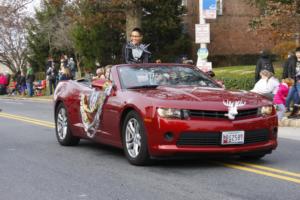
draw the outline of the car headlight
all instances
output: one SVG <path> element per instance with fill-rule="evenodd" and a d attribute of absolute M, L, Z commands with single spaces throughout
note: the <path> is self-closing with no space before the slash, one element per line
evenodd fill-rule
<path fill-rule="evenodd" d="M 184 110 L 171 108 L 158 108 L 157 111 L 158 115 L 163 118 L 178 119 L 187 119 L 189 117 L 189 113 L 188 110 Z"/>
<path fill-rule="evenodd" d="M 271 115 L 273 112 L 274 106 L 272 105 L 268 105 L 270 106 L 262 106 L 260 109 L 259 107 L 258 113 L 259 111 L 259 115 Z"/>

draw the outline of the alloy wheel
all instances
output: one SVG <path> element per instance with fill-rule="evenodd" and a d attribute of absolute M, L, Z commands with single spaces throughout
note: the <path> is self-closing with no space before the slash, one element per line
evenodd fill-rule
<path fill-rule="evenodd" d="M 141 141 L 140 126 L 139 122 L 134 118 L 131 118 L 128 122 L 126 126 L 126 130 L 125 134 L 126 140 L 126 145 L 128 153 L 132 158 L 136 158 L 139 154 L 141 149 Z"/>
<path fill-rule="evenodd" d="M 66 138 L 68 131 L 68 121 L 66 113 L 66 109 L 62 107 L 59 111 L 57 115 L 57 130 L 58 136 L 60 140 L 64 140 Z"/>

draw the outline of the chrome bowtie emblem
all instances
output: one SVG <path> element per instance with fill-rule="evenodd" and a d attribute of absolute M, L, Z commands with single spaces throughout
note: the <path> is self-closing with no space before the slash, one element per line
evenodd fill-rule
<path fill-rule="evenodd" d="M 234 102 L 227 100 L 225 101 L 224 99 L 223 104 L 228 107 L 228 112 L 229 113 L 225 114 L 226 117 L 227 115 L 230 120 L 234 120 L 236 115 L 238 114 L 238 112 L 237 108 L 245 105 L 247 103 L 242 101 L 243 100 L 237 101 L 232 101 Z"/>

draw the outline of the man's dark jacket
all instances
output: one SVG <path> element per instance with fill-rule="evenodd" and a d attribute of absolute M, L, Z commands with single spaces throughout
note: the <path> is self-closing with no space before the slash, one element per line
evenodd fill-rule
<path fill-rule="evenodd" d="M 295 56 L 290 56 L 292 57 L 288 58 L 286 62 L 284 63 L 283 68 L 283 74 L 282 78 L 284 79 L 285 78 L 290 78 L 295 79 L 296 71 L 297 57 Z"/>
<path fill-rule="evenodd" d="M 274 73 L 274 68 L 272 62 L 270 58 L 267 54 L 264 54 L 258 59 L 255 72 L 255 82 L 257 82 L 260 78 L 260 73 L 262 70 L 266 70 L 273 73 L 274 75 L 275 71 Z"/>

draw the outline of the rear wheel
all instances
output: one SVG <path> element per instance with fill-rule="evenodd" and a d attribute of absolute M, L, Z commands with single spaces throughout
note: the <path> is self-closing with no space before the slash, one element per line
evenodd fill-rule
<path fill-rule="evenodd" d="M 123 124 L 122 130 L 122 134 L 123 146 L 125 154 L 129 162 L 134 165 L 145 165 L 149 164 L 150 160 L 149 156 L 148 149 L 147 139 L 143 122 L 137 112 L 133 111 L 132 111 L 127 114 L 127 115 Z"/>
<path fill-rule="evenodd" d="M 60 144 L 64 146 L 73 146 L 78 144 L 80 140 L 80 138 L 73 136 L 69 127 L 69 121 L 67 111 L 63 103 L 60 103 L 57 108 L 55 116 L 56 134 L 57 139 Z"/>

